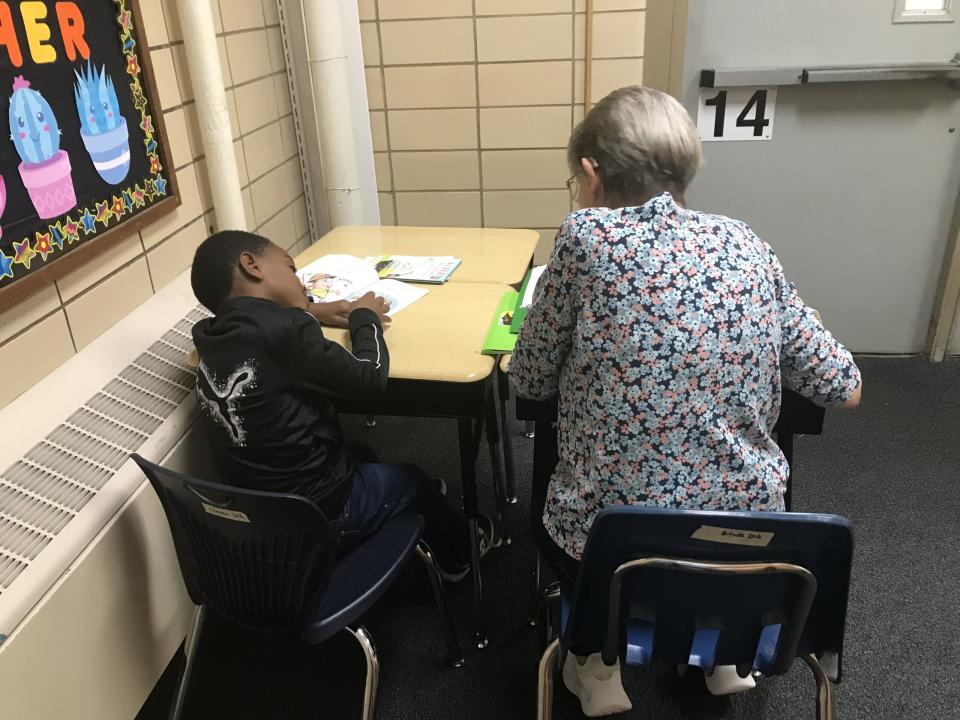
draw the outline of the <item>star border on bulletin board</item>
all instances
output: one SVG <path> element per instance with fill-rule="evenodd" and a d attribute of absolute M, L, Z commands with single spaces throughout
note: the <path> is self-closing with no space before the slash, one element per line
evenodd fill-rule
<path fill-rule="evenodd" d="M 20 243 L 13 241 L 14 257 L 13 262 L 22 265 L 29 271 L 32 259 L 36 256 L 36 252 L 31 245 L 29 238 L 26 238 Z"/>
<path fill-rule="evenodd" d="M 143 119 L 140 126 L 148 137 L 152 137 L 154 131 L 153 124 L 152 116 L 149 114 L 144 114 Z"/>
<path fill-rule="evenodd" d="M 0 278 L 10 277 L 14 277 L 12 266 L 14 261 L 14 258 L 5 254 L 1 249 L 0 252 Z"/>
<path fill-rule="evenodd" d="M 66 234 L 68 244 L 72 244 L 79 240 L 79 236 L 80 226 L 69 215 L 65 218 L 65 222 L 63 228 Z"/>
<path fill-rule="evenodd" d="M 85 235 L 88 235 L 96 231 L 95 227 L 96 219 L 94 215 L 90 213 L 89 209 L 85 207 L 84 212 L 80 218 L 80 222 Z"/>
<path fill-rule="evenodd" d="M 153 181 L 156 191 L 157 195 L 162 196 L 166 195 L 167 180 L 162 177 L 158 175 Z"/>
<path fill-rule="evenodd" d="M 112 199 L 111 211 L 118 218 L 125 214 L 125 210 L 124 203 L 122 198 L 118 196 L 113 196 Z"/>
<path fill-rule="evenodd" d="M 139 84 L 132 89 L 132 94 L 134 102 L 134 107 L 139 111 L 143 112 L 145 109 L 148 102 L 142 88 Z"/>
<path fill-rule="evenodd" d="M 51 242 L 60 250 L 62 250 L 66 236 L 62 223 L 58 221 L 55 225 L 48 226 L 51 234 Z"/>
<path fill-rule="evenodd" d="M 126 212 L 132 212 L 134 207 L 134 203 L 132 195 L 130 189 L 124 189 L 122 193 L 123 202 Z"/>
<path fill-rule="evenodd" d="M 34 250 L 40 255 L 43 262 L 46 262 L 47 256 L 53 252 L 53 248 L 51 242 L 51 232 L 42 233 L 39 231 L 35 231 L 35 239 Z"/>
<path fill-rule="evenodd" d="M 150 179 L 145 179 L 145 195 L 149 200 L 155 200 L 157 196 L 156 187 L 155 189 L 154 181 Z"/>
<path fill-rule="evenodd" d="M 154 174 L 158 174 L 161 170 L 162 166 L 159 159 L 156 154 L 150 156 L 150 172 Z"/>
<path fill-rule="evenodd" d="M 140 187 L 139 183 L 133 187 L 132 194 L 136 208 L 142 208 L 145 204 L 145 193 L 144 189 Z"/>
<path fill-rule="evenodd" d="M 133 76 L 138 75 L 141 71 L 136 55 L 132 55 L 128 57 L 127 69 L 127 73 Z"/>
<path fill-rule="evenodd" d="M 107 201 L 106 201 L 96 203 L 96 221 L 107 225 L 113 214 Z"/>

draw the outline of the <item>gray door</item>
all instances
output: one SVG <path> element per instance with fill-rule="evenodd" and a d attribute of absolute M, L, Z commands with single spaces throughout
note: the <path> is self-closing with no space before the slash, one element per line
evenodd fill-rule
<path fill-rule="evenodd" d="M 779 88 L 772 141 L 705 142 L 705 163 L 688 195 L 690 206 L 743 219 L 774 248 L 807 303 L 819 309 L 827 326 L 851 349 L 862 352 L 903 353 L 923 351 L 960 180 L 960 90 L 942 81 L 922 80 L 787 86 Z M 892 24 L 894 0 L 763 0 L 690 0 L 683 78 L 683 102 L 693 115 L 697 109 L 701 68 L 748 68 L 948 61 L 960 50 L 960 22 Z"/>

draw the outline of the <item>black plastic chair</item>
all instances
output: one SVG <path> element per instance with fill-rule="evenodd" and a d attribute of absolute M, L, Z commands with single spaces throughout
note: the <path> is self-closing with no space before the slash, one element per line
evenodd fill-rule
<path fill-rule="evenodd" d="M 804 658 L 817 679 L 819 720 L 833 718 L 832 682 L 839 682 L 853 548 L 852 530 L 848 519 L 831 515 L 761 512 L 715 512 L 625 506 L 606 508 L 598 514 L 589 536 L 575 587 L 560 587 L 561 635 L 550 643 L 540 661 L 538 719 L 551 718 L 554 674 L 572 648 L 582 653 L 601 650 L 605 664 L 612 665 L 619 656 L 627 665 L 646 665 L 656 661 L 679 666 L 699 666 L 709 673 L 718 665 L 736 665 L 742 676 L 752 669 L 768 676 L 785 674 L 798 656 Z"/>
<path fill-rule="evenodd" d="M 244 627 L 263 633 L 296 634 L 305 643 L 318 644 L 344 629 L 352 633 L 364 651 L 367 666 L 362 718 L 372 720 L 380 670 L 373 640 L 357 621 L 393 582 L 415 552 L 423 559 L 432 585 L 451 665 L 458 668 L 463 662 L 461 648 L 445 602 L 442 581 L 429 548 L 422 542 L 423 518 L 412 512 L 401 514 L 344 557 L 333 559 L 334 538 L 329 522 L 315 504 L 300 496 L 249 490 L 203 481 L 166 469 L 133 454 L 133 458 L 153 485 L 166 513 L 186 588 L 197 607 L 185 645 L 186 662 L 170 718 L 180 718 L 207 606 Z"/>

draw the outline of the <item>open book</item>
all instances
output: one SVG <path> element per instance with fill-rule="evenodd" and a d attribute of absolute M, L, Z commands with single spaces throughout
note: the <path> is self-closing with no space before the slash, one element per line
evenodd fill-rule
<path fill-rule="evenodd" d="M 373 292 L 387 301 L 390 307 L 389 313 L 393 315 L 427 294 L 427 290 L 409 285 L 395 280 L 381 279 L 373 265 L 365 260 L 353 256 L 333 254 L 321 257 L 299 270 L 297 274 L 309 294 L 319 302 L 332 302 L 340 300 L 353 301 L 368 292 Z"/>
<path fill-rule="evenodd" d="M 425 256 L 384 255 L 365 258 L 376 270 L 382 279 L 393 279 L 411 282 L 434 284 L 441 284 L 445 282 L 461 263 L 461 259 L 451 256 Z"/>

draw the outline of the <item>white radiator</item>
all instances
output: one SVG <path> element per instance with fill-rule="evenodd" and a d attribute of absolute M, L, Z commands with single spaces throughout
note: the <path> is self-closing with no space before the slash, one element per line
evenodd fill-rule
<path fill-rule="evenodd" d="M 85 349 L 0 412 L 0 717 L 36 720 L 132 718 L 183 638 L 191 610 L 160 504 L 141 472 L 128 457 L 132 451 L 162 463 L 187 434 L 196 416 L 192 372 L 184 361 L 192 345 L 189 327 L 206 313 L 198 308 L 185 273 Z"/>

